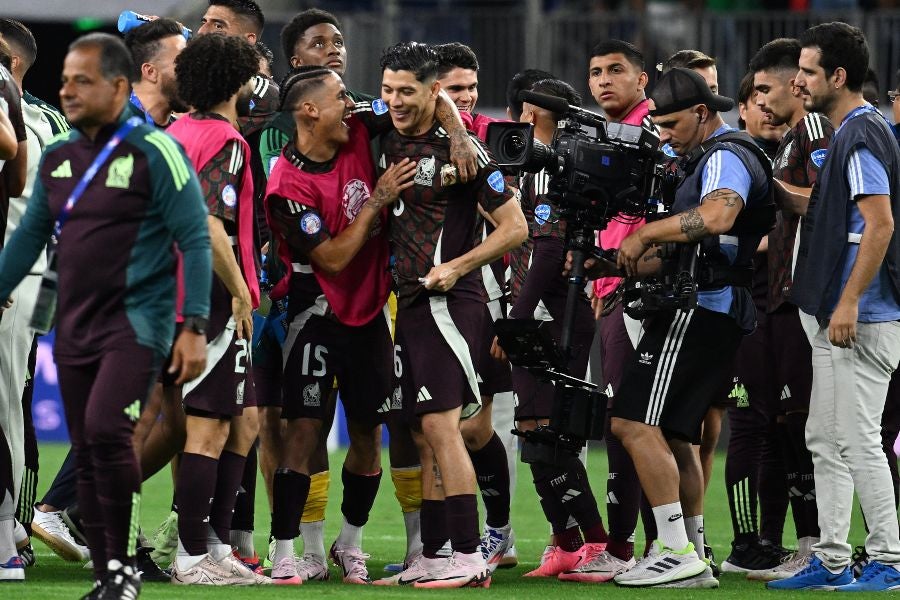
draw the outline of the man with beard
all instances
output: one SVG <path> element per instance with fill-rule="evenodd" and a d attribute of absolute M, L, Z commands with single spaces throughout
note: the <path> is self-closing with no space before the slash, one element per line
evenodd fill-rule
<path fill-rule="evenodd" d="M 182 28 L 173 19 L 161 18 L 149 22 L 130 31 L 124 39 L 131 53 L 135 68 L 134 82 L 128 108 L 133 115 L 143 118 L 147 123 L 164 129 L 174 121 L 172 112 L 186 112 L 189 108 L 178 98 L 175 74 L 175 59 L 185 46 L 185 39 L 182 34 Z"/>
<path fill-rule="evenodd" d="M 201 377 L 183 388 L 187 436 L 176 484 L 180 545 L 172 575 L 173 584 L 240 585 L 266 583 L 270 580 L 254 573 L 231 555 L 230 535 L 232 514 L 249 447 L 244 432 L 231 418 L 242 414 L 246 397 L 252 393 L 247 387 L 248 341 L 252 335 L 252 310 L 259 302 L 253 230 L 253 187 L 248 167 L 249 147 L 235 129 L 239 116 L 248 114 L 252 79 L 259 65 L 254 48 L 242 39 L 218 36 L 202 36 L 193 41 L 176 60 L 179 93 L 195 110 L 172 126 L 170 133 L 182 143 L 198 174 L 210 214 L 208 220 L 213 251 L 214 278 L 208 327 L 210 361 Z"/>
<path fill-rule="evenodd" d="M 850 591 L 877 591 L 895 589 L 900 578 L 900 537 L 890 471 L 882 446 L 880 425 L 891 375 L 900 360 L 900 241 L 894 225 L 900 214 L 900 149 L 885 118 L 862 97 L 862 87 L 869 62 L 868 44 L 861 30 L 845 23 L 833 22 L 811 27 L 800 36 L 799 70 L 793 83 L 802 90 L 805 110 L 821 112 L 838 125 L 818 173 L 803 220 L 791 299 L 799 306 L 801 322 L 812 347 L 813 380 L 809 411 L 805 432 L 814 467 L 820 534 L 806 567 L 792 577 L 766 584 L 771 589 L 834 589 Z M 858 497 L 869 528 L 865 546 L 871 560 L 856 581 L 850 569 L 851 547 L 847 542 L 854 490 Z M 791 189 L 801 202 L 805 196 L 800 189 Z"/>

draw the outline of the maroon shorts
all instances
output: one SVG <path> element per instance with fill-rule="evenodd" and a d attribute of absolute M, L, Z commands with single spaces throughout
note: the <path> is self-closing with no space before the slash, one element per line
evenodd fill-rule
<path fill-rule="evenodd" d="M 274 407 L 279 408 L 283 405 L 282 394 L 282 381 L 283 375 L 281 365 L 269 366 L 259 366 L 254 364 L 252 372 L 257 407 Z"/>
<path fill-rule="evenodd" d="M 513 385 L 511 373 L 511 366 L 509 362 L 497 360 L 490 355 L 490 351 L 494 336 L 490 334 L 484 337 L 482 348 L 478 358 L 476 366 L 481 378 L 479 386 L 482 397 L 492 397 L 497 394 L 513 391 Z M 487 321 L 491 326 L 489 331 L 493 331 L 492 324 L 496 319 L 503 317 L 500 310 L 500 300 L 492 300 L 485 307 Z"/>
<path fill-rule="evenodd" d="M 620 302 L 610 314 L 602 317 L 599 321 L 599 332 L 601 348 L 601 360 L 603 381 L 601 389 L 609 396 L 608 408 L 612 408 L 615 396 L 619 391 L 626 365 L 630 362 L 634 351 L 632 344 L 627 332 L 624 320 L 624 305 Z"/>
<path fill-rule="evenodd" d="M 393 346 L 390 333 L 390 317 L 386 308 L 368 323 L 358 327 L 347 326 L 334 319 L 302 313 L 294 318 L 290 325 L 284 347 L 286 357 L 283 375 L 283 394 L 282 419 L 307 418 L 325 420 L 329 418 L 328 399 L 336 378 L 347 420 L 367 423 L 379 423 L 390 406 L 392 359 Z"/>
<path fill-rule="evenodd" d="M 400 381 L 399 389 L 395 389 L 392 408 L 401 410 L 405 422 L 412 424 L 422 414 L 446 411 L 462 407 L 462 418 L 471 417 L 480 410 L 480 394 L 476 359 L 483 348 L 485 339 L 492 334 L 489 317 L 483 302 L 440 295 L 421 299 L 411 306 L 398 309 L 396 324 L 395 353 L 395 375 Z"/>
<path fill-rule="evenodd" d="M 157 378 L 157 382 L 162 384 L 166 388 L 175 387 L 175 382 L 177 378 L 178 374 L 170 374 L 168 371 L 171 365 L 172 357 L 171 348 L 168 355 L 165 359 L 160 372 Z M 182 322 L 176 322 L 175 327 L 175 333 L 173 339 L 173 347 L 179 336 L 183 326 Z"/>
<path fill-rule="evenodd" d="M 246 405 L 256 406 L 252 390 L 252 379 L 247 376 L 251 366 L 249 341 L 245 339 L 238 339 L 235 333 L 235 324 L 233 318 L 229 318 L 228 323 L 218 336 L 207 343 L 207 362 L 206 369 L 198 378 L 185 384 L 182 388 L 183 403 L 187 412 L 194 411 L 227 417 L 240 415 Z"/>
<path fill-rule="evenodd" d="M 882 419 L 882 430 L 889 432 L 896 432 L 900 433 L 900 375 L 900 371 L 895 370 L 892 375 L 886 398 Z"/>
<path fill-rule="evenodd" d="M 767 315 L 770 339 L 770 347 L 774 370 L 775 394 L 780 403 L 781 413 L 808 412 L 812 385 L 812 360 L 810 344 L 801 324 L 798 307 L 786 303 L 773 313 Z"/>
<path fill-rule="evenodd" d="M 780 411 L 779 392 L 775 376 L 775 367 L 773 359 L 773 345 L 777 342 L 772 338 L 773 332 L 770 316 L 757 309 L 757 327 L 752 334 L 743 337 L 740 342 L 732 369 L 731 377 L 712 405 L 723 407 L 752 408 L 772 421 Z"/>

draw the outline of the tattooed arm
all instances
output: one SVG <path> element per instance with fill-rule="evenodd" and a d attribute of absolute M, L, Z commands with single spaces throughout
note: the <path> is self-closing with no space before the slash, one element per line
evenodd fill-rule
<path fill-rule="evenodd" d="M 651 244 L 663 242 L 694 242 L 708 236 L 722 234 L 730 230 L 734 222 L 744 205 L 742 197 L 735 191 L 725 188 L 721 188 L 712 191 L 703 198 L 699 206 L 661 220 L 646 224 L 623 241 L 618 252 L 618 265 L 630 276 L 639 275 L 645 269 L 638 269 L 638 262 Z"/>
<path fill-rule="evenodd" d="M 435 109 L 435 117 L 447 133 L 450 141 L 450 160 L 457 168 L 459 175 L 460 182 L 465 183 L 475 178 L 480 167 L 474 143 L 470 137 L 463 123 L 458 109 L 445 91 L 440 89 Z"/>

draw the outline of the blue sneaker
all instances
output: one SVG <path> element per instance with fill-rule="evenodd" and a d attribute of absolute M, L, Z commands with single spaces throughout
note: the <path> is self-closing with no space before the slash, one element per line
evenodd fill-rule
<path fill-rule="evenodd" d="M 877 561 L 871 561 L 863 568 L 861 576 L 855 582 L 835 588 L 838 591 L 857 592 L 874 591 L 890 591 L 900 589 L 900 572 L 894 566 L 885 564 Z"/>
<path fill-rule="evenodd" d="M 5 563 L 0 563 L 0 581 L 24 581 L 25 577 L 25 562 L 17 555 L 11 558 Z"/>
<path fill-rule="evenodd" d="M 793 576 L 782 580 L 768 582 L 766 588 L 780 590 L 832 590 L 853 583 L 854 579 L 850 568 L 846 567 L 838 574 L 833 573 L 826 568 L 818 557 L 813 555 L 806 567 Z"/>

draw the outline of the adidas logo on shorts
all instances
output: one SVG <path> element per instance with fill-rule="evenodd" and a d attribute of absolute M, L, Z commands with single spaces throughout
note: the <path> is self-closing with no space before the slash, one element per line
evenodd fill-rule
<path fill-rule="evenodd" d="M 654 355 L 649 353 L 641 353 L 639 361 L 640 364 L 650 365 L 651 364 L 654 357 Z"/>
<path fill-rule="evenodd" d="M 417 397 L 417 402 L 425 402 L 433 399 L 428 390 L 424 386 L 420 388 Z"/>

